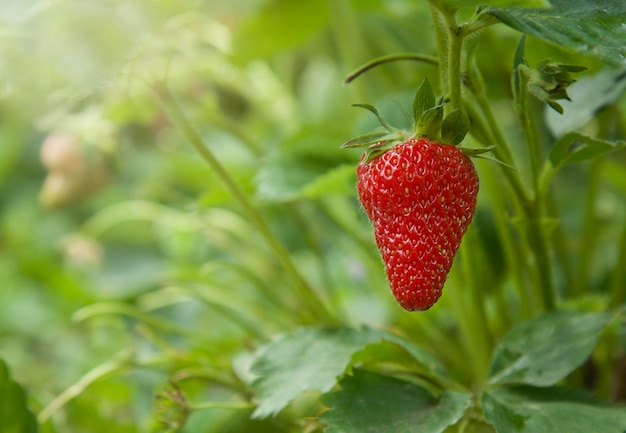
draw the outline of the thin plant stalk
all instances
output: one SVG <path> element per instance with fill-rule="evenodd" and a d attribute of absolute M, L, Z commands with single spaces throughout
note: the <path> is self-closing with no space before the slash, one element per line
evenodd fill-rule
<path fill-rule="evenodd" d="M 271 230 L 258 211 L 228 172 L 217 159 L 212 152 L 204 143 L 199 134 L 187 119 L 183 113 L 171 91 L 164 86 L 160 86 L 155 92 L 159 101 L 169 114 L 173 122 L 181 131 L 193 147 L 223 182 L 236 201 L 241 207 L 249 221 L 255 226 L 287 273 L 292 277 L 302 301 L 302 305 L 309 310 L 308 319 L 314 323 L 319 322 L 329 324 L 335 324 L 337 320 L 297 269 L 289 253 L 281 242 Z"/>

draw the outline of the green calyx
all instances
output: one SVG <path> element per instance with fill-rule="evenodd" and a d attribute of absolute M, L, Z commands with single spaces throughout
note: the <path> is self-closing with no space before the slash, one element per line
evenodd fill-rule
<path fill-rule="evenodd" d="M 546 60 L 537 64 L 535 68 L 531 68 L 526 60 L 525 51 L 526 37 L 522 36 L 518 45 L 515 56 L 515 69 L 513 75 L 513 87 L 515 94 L 515 99 L 518 100 L 520 92 L 522 91 L 520 86 L 525 86 L 526 90 L 540 101 L 545 103 L 560 114 L 563 114 L 563 108 L 556 100 L 570 100 L 569 95 L 567 93 L 567 88 L 576 81 L 570 74 L 581 72 L 588 68 L 582 66 L 553 63 Z"/>
<path fill-rule="evenodd" d="M 418 88 L 413 103 L 413 130 L 409 131 L 396 128 L 389 124 L 371 104 L 354 104 L 353 106 L 366 109 L 374 114 L 380 122 L 381 127 L 369 133 L 352 138 L 343 144 L 341 148 L 350 148 L 367 147 L 366 156 L 366 162 L 385 152 L 400 143 L 405 142 L 411 138 L 422 137 L 438 142 L 456 146 L 463 140 L 469 131 L 470 123 L 466 115 L 459 108 L 444 116 L 444 101 L 436 99 L 433 88 L 428 80 L 424 79 Z"/>
<path fill-rule="evenodd" d="M 538 63 L 535 69 L 531 69 L 524 65 L 519 66 L 521 72 L 526 74 L 528 78 L 527 86 L 529 92 L 539 99 L 545 102 L 553 109 L 563 115 L 563 108 L 555 101 L 561 99 L 570 100 L 567 91 L 567 87 L 576 81 L 571 77 L 570 73 L 582 72 L 587 68 L 580 66 L 551 63 L 545 61 Z"/>

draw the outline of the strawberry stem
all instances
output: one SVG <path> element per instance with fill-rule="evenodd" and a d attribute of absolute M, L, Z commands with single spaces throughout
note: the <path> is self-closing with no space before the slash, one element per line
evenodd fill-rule
<path fill-rule="evenodd" d="M 457 109 L 463 109 L 462 103 L 461 78 L 461 56 L 463 40 L 464 37 L 461 32 L 461 28 L 457 26 L 456 21 L 453 15 L 447 15 L 449 18 L 449 33 L 448 56 L 448 90 L 449 106 L 451 111 Z"/>
<path fill-rule="evenodd" d="M 361 66 L 346 77 L 343 82 L 345 86 L 350 83 L 364 73 L 380 65 L 391 62 L 403 60 L 410 60 L 423 62 L 435 65 L 440 64 L 437 58 L 429 55 L 414 53 L 397 53 L 379 57 L 374 59 L 367 63 Z"/>
<path fill-rule="evenodd" d="M 458 25 L 455 17 L 456 13 L 456 9 L 447 7 L 437 0 L 430 0 L 431 6 L 435 8 L 444 19 L 447 29 L 447 57 L 445 65 L 445 72 L 443 76 L 444 81 L 447 86 L 446 92 L 449 103 L 447 108 L 450 111 L 457 109 L 463 110 L 461 86 L 461 58 L 464 35 L 463 26 Z M 438 40 L 440 51 L 445 45 L 440 44 L 444 41 Z"/>

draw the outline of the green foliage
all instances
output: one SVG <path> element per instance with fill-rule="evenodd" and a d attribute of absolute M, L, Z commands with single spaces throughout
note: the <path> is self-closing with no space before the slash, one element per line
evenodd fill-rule
<path fill-rule="evenodd" d="M 626 258 L 624 17 L 623 2 L 519 0 L 337 1 L 256 0 L 151 2 L 30 2 L 7 0 L 0 4 L 0 354 L 13 371 L 0 362 L 0 432 L 308 432 L 418 431 L 455 433 L 580 432 L 622 433 L 625 425 L 623 379 Z M 426 313 L 408 314 L 393 302 L 370 226 L 355 196 L 355 169 L 364 145 L 372 158 L 408 133 L 389 127 L 405 120 L 462 148 L 474 160 L 481 180 L 477 214 L 465 237 L 439 302 Z M 75 147 L 42 145 L 55 135 L 69 137 Z M 68 192 L 67 180 L 73 185 L 67 200 L 48 200 L 51 193 Z M 389 129 L 375 131 L 384 116 Z M 397 109 L 413 103 L 413 114 Z"/>
<path fill-rule="evenodd" d="M 626 17 L 626 5 L 621 2 L 599 2 L 592 0 L 551 0 L 551 8 L 532 9 L 514 8 L 486 8 L 483 13 L 491 14 L 506 24 L 523 33 L 542 39 L 560 46 L 571 48 L 578 52 L 599 58 L 608 63 L 615 65 L 623 65 L 626 57 L 626 49 L 623 44 L 624 36 L 624 29 L 623 24 Z"/>
<path fill-rule="evenodd" d="M 13 381 L 9 374 L 8 368 L 4 362 L 0 359 L 0 430 L 9 433 L 35 433 L 38 431 L 36 419 L 31 411 L 26 404 L 26 397 L 24 391 L 20 385 Z"/>
<path fill-rule="evenodd" d="M 484 394 L 482 401 L 486 419 L 494 425 L 498 432 L 508 433 L 535 432 L 553 432 L 558 429 L 574 433 L 593 432 L 622 433 L 626 419 L 626 411 L 620 407 L 612 407 L 582 393 L 567 389 L 553 387 L 549 388 L 523 388 L 516 388 L 491 391 Z"/>
<path fill-rule="evenodd" d="M 490 384 L 524 384 L 538 386 L 547 386 L 556 384 L 587 359 L 595 347 L 601 332 L 607 324 L 610 316 L 606 314 L 585 314 L 566 312 L 558 312 L 523 323 L 512 329 L 508 333 L 497 346 L 492 364 Z"/>
<path fill-rule="evenodd" d="M 291 400 L 304 391 L 329 391 L 335 383 L 337 376 L 341 375 L 348 365 L 352 354 L 366 345 L 381 338 L 380 332 L 372 330 L 359 331 L 350 329 L 324 330 L 303 328 L 292 334 L 265 346 L 252 367 L 252 372 L 260 376 L 253 384 L 260 403 L 253 416 L 264 417 L 276 413 L 285 407 Z"/>
<path fill-rule="evenodd" d="M 340 382 L 341 390 L 325 395 L 322 401 L 331 408 L 321 416 L 321 420 L 330 427 L 325 432 L 332 433 L 382 432 L 425 433 L 440 433 L 460 419 L 469 404 L 471 395 L 457 392 L 446 392 L 436 397 L 425 389 L 408 382 L 356 369 L 353 374 L 345 376 Z"/>

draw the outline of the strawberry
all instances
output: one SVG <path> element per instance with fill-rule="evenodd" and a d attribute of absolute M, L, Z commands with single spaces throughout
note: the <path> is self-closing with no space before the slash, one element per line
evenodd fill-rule
<path fill-rule="evenodd" d="M 401 306 L 408 311 L 429 309 L 441 296 L 443 286 L 462 238 L 474 215 L 479 184 L 474 165 L 462 149 L 456 146 L 469 130 L 469 122 L 460 110 L 455 110 L 444 119 L 442 105 L 435 105 L 433 90 L 426 80 L 420 87 L 414 103 L 416 121 L 415 132 L 397 130 L 386 123 L 372 105 L 358 105 L 373 112 L 381 121 L 382 129 L 348 141 L 343 147 L 369 147 L 357 168 L 359 198 L 367 215 L 373 224 L 376 242 L 385 265 L 392 292 Z M 466 149 L 468 153 L 478 154 L 488 150 L 471 151 Z"/>

